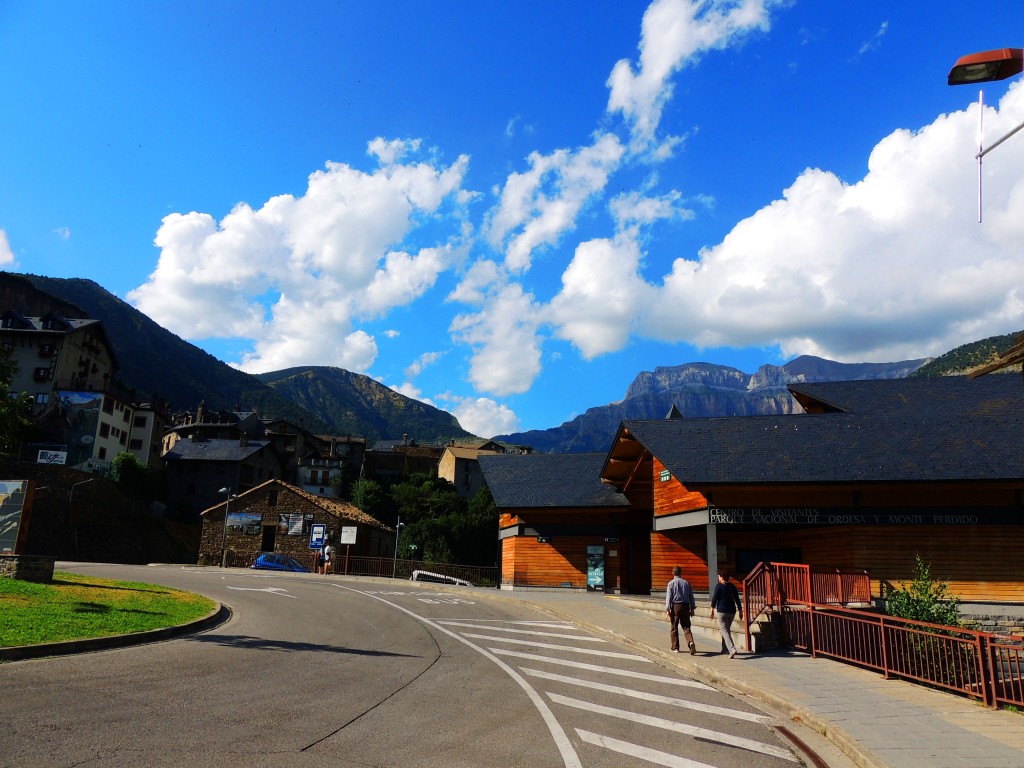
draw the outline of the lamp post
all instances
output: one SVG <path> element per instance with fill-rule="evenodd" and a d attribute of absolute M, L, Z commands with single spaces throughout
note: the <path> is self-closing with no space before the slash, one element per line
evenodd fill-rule
<path fill-rule="evenodd" d="M 230 500 L 238 497 L 232 493 L 228 487 L 220 488 L 218 493 L 226 494 L 224 518 L 224 523 L 222 533 L 222 567 L 227 568 L 226 535 L 227 534 Z"/>
<path fill-rule="evenodd" d="M 70 488 L 68 505 L 69 509 L 69 516 L 72 522 L 75 545 L 76 560 L 80 558 L 77 531 L 77 524 L 73 508 L 73 500 L 75 488 L 82 485 L 95 481 L 95 477 L 72 484 L 71 489 Z"/>
<path fill-rule="evenodd" d="M 947 80 L 948 85 L 963 85 L 1003 80 L 1024 71 L 1024 48 L 1004 48 L 966 55 L 959 58 L 949 74 Z M 983 147 L 982 136 L 983 96 L 979 92 L 979 147 L 976 156 L 978 163 L 978 223 L 982 222 L 982 158 L 1019 131 L 1024 128 L 1024 121 L 1005 134 L 987 148 Z"/>
<path fill-rule="evenodd" d="M 399 539 L 401 529 L 404 525 L 401 521 L 400 514 L 397 518 L 396 529 L 396 537 L 393 561 L 393 573 L 392 578 L 395 578 L 397 573 L 397 559 Z"/>

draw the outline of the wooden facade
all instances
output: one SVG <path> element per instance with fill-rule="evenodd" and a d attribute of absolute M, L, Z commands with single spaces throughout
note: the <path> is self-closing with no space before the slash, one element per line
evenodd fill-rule
<path fill-rule="evenodd" d="M 568 588 L 615 592 L 634 592 L 650 590 L 650 521 L 647 512 L 634 510 L 624 496 L 599 481 L 599 469 L 605 457 L 601 454 L 511 454 L 479 456 L 480 466 L 499 511 L 499 538 L 501 545 L 501 588 Z"/>
<path fill-rule="evenodd" d="M 672 566 L 679 565 L 697 592 L 710 589 L 714 570 L 725 569 L 740 579 L 758 562 L 769 560 L 809 564 L 812 568 L 867 570 L 875 597 L 912 579 L 917 556 L 964 602 L 1024 603 L 1024 503 L 1024 463 L 1017 438 L 1022 401 L 1019 381 L 1004 380 L 976 386 L 962 381 L 897 383 L 842 383 L 835 401 L 856 403 L 852 418 L 827 398 L 829 385 L 819 384 L 822 401 L 802 393 L 809 414 L 782 417 L 622 423 L 601 477 L 619 488 L 637 509 L 648 509 L 651 519 L 651 581 L 656 590 L 670 579 Z"/>

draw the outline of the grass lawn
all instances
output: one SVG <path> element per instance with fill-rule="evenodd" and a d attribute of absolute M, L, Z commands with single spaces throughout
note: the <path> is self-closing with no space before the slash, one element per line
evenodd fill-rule
<path fill-rule="evenodd" d="M 0 647 L 18 646 L 146 631 L 180 624 L 203 617 L 213 610 L 215 603 L 206 597 L 157 585 L 112 580 L 58 572 L 49 585 L 0 577 Z"/>

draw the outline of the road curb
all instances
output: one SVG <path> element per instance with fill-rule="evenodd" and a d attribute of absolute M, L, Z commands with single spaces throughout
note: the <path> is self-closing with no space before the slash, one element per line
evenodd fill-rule
<path fill-rule="evenodd" d="M 125 647 L 162 641 L 204 631 L 226 622 L 232 616 L 230 608 L 218 602 L 213 610 L 205 617 L 184 624 L 141 632 L 58 642 L 0 648 L 0 661 L 14 661 L 58 656 Z"/>

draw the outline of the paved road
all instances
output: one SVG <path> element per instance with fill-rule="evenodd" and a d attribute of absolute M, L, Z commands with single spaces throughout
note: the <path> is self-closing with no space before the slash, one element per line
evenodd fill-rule
<path fill-rule="evenodd" d="M 315 576 L 183 568 L 81 565 L 78 572 L 164 584 L 207 594 L 233 608 L 233 619 L 213 631 L 140 647 L 0 665 L 0 766 L 148 765 L 283 766 L 583 766 L 587 768 L 793 766 L 800 763 L 772 729 L 770 719 L 751 707 L 626 648 L 512 602 L 472 599 L 472 592 L 448 593 L 407 583 L 386 584 Z"/>

